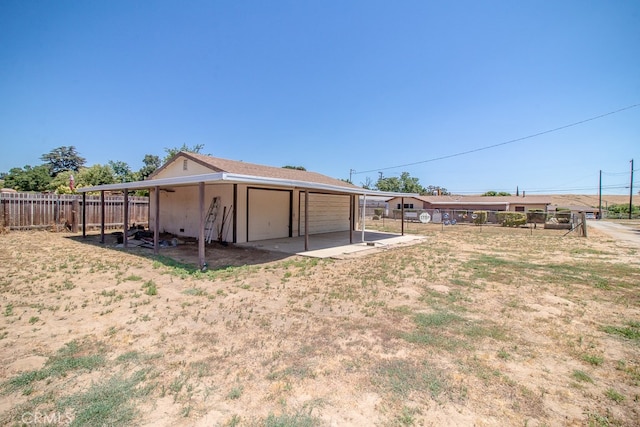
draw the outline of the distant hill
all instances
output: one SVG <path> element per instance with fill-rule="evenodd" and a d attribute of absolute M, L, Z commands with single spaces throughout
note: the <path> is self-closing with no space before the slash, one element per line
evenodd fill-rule
<path fill-rule="evenodd" d="M 551 195 L 552 205 L 563 206 L 582 206 L 597 207 L 599 202 L 598 195 L 579 195 L 565 194 L 563 195 Z M 602 195 L 602 202 L 603 206 L 615 204 L 629 204 L 629 195 Z M 633 200 L 633 205 L 640 204 L 640 195 L 635 194 Z"/>

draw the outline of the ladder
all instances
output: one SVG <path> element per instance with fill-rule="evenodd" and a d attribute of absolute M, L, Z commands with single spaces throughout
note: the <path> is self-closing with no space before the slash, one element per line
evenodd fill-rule
<path fill-rule="evenodd" d="M 214 234 L 215 224 L 218 214 L 220 201 L 220 197 L 214 197 L 209 207 L 206 218 L 205 225 L 205 243 L 211 243 L 212 237 Z"/>

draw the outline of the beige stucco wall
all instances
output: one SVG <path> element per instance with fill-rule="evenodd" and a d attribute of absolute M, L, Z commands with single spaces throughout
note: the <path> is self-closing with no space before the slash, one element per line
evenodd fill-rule
<path fill-rule="evenodd" d="M 199 186 L 191 186 L 177 187 L 160 191 L 160 232 L 167 232 L 179 236 L 198 237 L 200 221 L 199 202 Z M 206 214 L 214 197 L 220 197 L 217 222 L 213 226 L 220 226 L 225 205 L 230 210 L 233 203 L 233 186 L 229 184 L 217 184 L 215 185 L 205 185 L 204 209 Z M 155 221 L 155 204 L 156 196 L 153 190 L 150 195 L 150 228 L 153 229 Z M 232 222 L 231 213 L 224 227 L 229 227 L 228 241 L 232 240 L 231 228 Z"/>
<path fill-rule="evenodd" d="M 154 178 L 167 178 L 183 176 L 197 175 L 202 174 L 215 173 L 215 171 L 208 167 L 202 165 L 190 159 L 186 159 L 184 156 L 179 156 L 171 163 L 166 165 Z M 186 171 L 184 168 L 186 160 Z"/>
<path fill-rule="evenodd" d="M 423 201 L 412 197 L 404 197 L 404 204 L 413 204 L 413 209 L 423 209 L 424 203 Z M 391 210 L 398 209 L 397 205 L 402 203 L 403 198 L 397 197 L 388 201 L 390 211 Z"/>

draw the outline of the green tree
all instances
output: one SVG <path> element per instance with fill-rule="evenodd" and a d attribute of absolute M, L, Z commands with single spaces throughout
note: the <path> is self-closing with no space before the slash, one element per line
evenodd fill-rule
<path fill-rule="evenodd" d="M 190 147 L 183 143 L 182 147 L 166 148 L 164 149 L 166 154 L 162 162 L 165 163 L 174 156 L 181 151 L 189 152 L 194 153 L 200 154 L 203 148 L 204 148 L 204 144 L 198 144 Z"/>
<path fill-rule="evenodd" d="M 610 205 L 609 205 L 607 211 L 615 217 L 617 215 L 628 215 L 629 211 L 629 204 L 612 204 Z M 640 206 L 636 205 L 631 206 L 633 209 L 632 214 L 634 215 L 638 213 L 640 213 Z"/>
<path fill-rule="evenodd" d="M 12 168 L 5 177 L 4 186 L 20 191 L 27 191 L 42 192 L 47 190 L 48 185 L 51 181 L 50 170 L 48 165 L 41 165 L 33 167 L 27 165 L 22 168 Z"/>
<path fill-rule="evenodd" d="M 76 178 L 75 176 L 76 187 L 96 186 L 99 185 L 117 183 L 113 170 L 109 165 L 104 165 L 96 164 L 87 168 L 82 168 L 78 173 Z"/>
<path fill-rule="evenodd" d="M 161 166 L 161 159 L 157 155 L 146 154 L 143 160 L 144 166 L 138 171 L 138 175 L 139 179 L 144 180 L 148 177 L 157 169 Z"/>
<path fill-rule="evenodd" d="M 377 189 L 381 191 L 416 193 L 423 194 L 426 190 L 421 186 L 417 177 L 411 177 L 408 172 L 402 172 L 400 177 L 392 177 L 386 178 L 380 177 L 376 185 Z"/>
<path fill-rule="evenodd" d="M 108 165 L 112 168 L 116 181 L 120 183 L 136 181 L 137 177 L 135 173 L 131 170 L 129 165 L 125 162 L 121 161 L 109 161 Z"/>
<path fill-rule="evenodd" d="M 74 176 L 75 188 L 79 185 L 78 179 L 79 173 L 70 171 L 62 171 L 55 176 L 47 186 L 47 190 L 59 194 L 71 194 L 75 192 L 70 189 L 70 178 L 72 174 Z"/>
<path fill-rule="evenodd" d="M 41 156 L 41 160 L 49 167 L 50 174 L 53 178 L 59 173 L 63 171 L 78 171 L 86 162 L 85 158 L 81 157 L 74 146 L 62 146 L 52 150 L 48 153 Z"/>
<path fill-rule="evenodd" d="M 481 195 L 484 196 L 492 197 L 499 196 L 511 196 L 511 193 L 505 192 L 488 191 Z"/>
<path fill-rule="evenodd" d="M 282 166 L 282 168 L 289 169 L 304 171 L 306 171 L 306 168 L 302 166 L 299 166 L 285 165 L 286 166 Z"/>

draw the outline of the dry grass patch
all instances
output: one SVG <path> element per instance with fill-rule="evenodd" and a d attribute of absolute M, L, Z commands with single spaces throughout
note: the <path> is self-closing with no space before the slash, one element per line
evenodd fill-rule
<path fill-rule="evenodd" d="M 0 260 L 7 270 L 0 280 L 0 338 L 1 378 L 0 423 L 19 426 L 25 413 L 68 415 L 76 425 L 234 425 L 238 426 L 289 425 L 528 425 L 637 425 L 640 394 L 640 291 L 640 267 L 636 252 L 592 233 L 588 240 L 550 231 L 483 227 L 446 227 L 411 224 L 410 231 L 427 235 L 427 242 L 348 260 L 323 260 L 277 255 L 231 247 L 207 249 L 208 271 L 196 269 L 193 248 L 169 248 L 158 258 L 142 247 L 123 251 L 43 232 L 12 233 L 0 236 Z"/>

